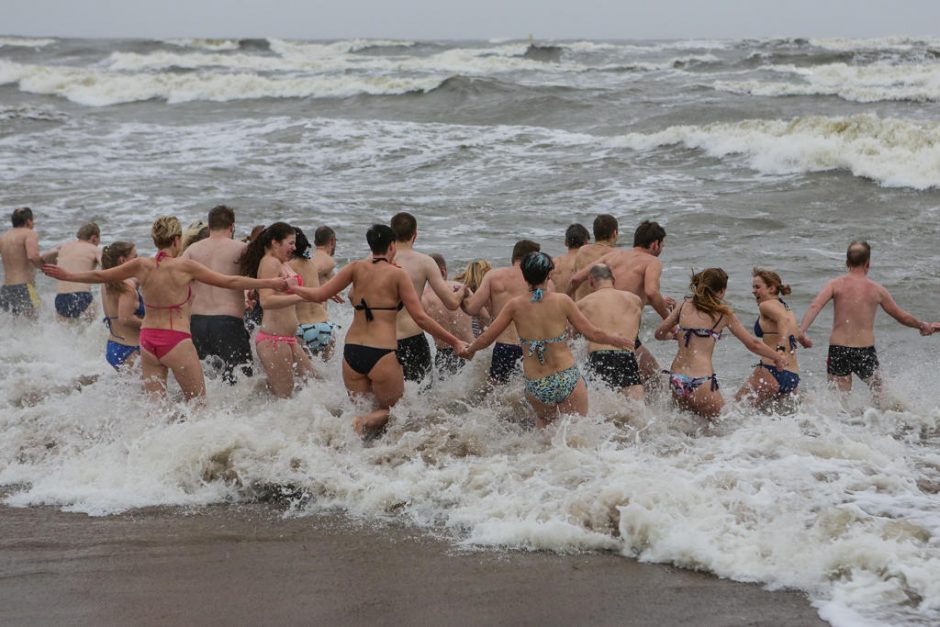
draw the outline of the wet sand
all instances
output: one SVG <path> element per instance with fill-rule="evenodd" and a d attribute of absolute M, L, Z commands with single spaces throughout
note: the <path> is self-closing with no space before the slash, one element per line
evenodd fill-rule
<path fill-rule="evenodd" d="M 278 624 L 645 625 L 824 625 L 802 593 L 769 592 L 756 585 L 736 583 L 666 566 L 647 565 L 612 554 L 561 555 L 519 551 L 462 551 L 419 530 L 398 526 L 365 526 L 340 515 L 285 519 L 270 505 L 237 505 L 188 510 L 150 509 L 118 516 L 96 518 L 45 508 L 0 508 L 0 623 L 21 625 L 78 624 L 111 625 L 220 624 Z"/>

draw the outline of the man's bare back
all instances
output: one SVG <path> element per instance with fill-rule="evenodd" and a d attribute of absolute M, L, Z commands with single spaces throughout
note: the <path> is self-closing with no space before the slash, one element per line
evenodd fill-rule
<path fill-rule="evenodd" d="M 493 269 L 486 274 L 479 288 L 468 301 L 465 310 L 471 315 L 477 315 L 483 308 L 487 309 L 491 317 L 495 319 L 508 302 L 518 296 L 523 296 L 529 294 L 529 288 L 523 276 L 518 262 L 511 267 Z M 494 342 L 505 344 L 518 345 L 519 339 L 514 324 L 510 324 Z"/>
<path fill-rule="evenodd" d="M 567 294 L 571 277 L 575 273 L 575 268 L 574 264 L 578 249 L 555 257 L 553 261 L 555 267 L 550 276 L 555 285 L 556 291 Z"/>
<path fill-rule="evenodd" d="M 72 240 L 61 245 L 58 249 L 56 256 L 56 265 L 72 273 L 91 271 L 100 265 L 100 249 L 95 243 L 79 240 Z M 90 284 L 57 281 L 57 293 L 64 294 L 90 291 Z"/>
<path fill-rule="evenodd" d="M 594 325 L 608 333 L 621 335 L 627 338 L 636 338 L 639 330 L 642 312 L 644 304 L 637 295 L 629 291 L 623 291 L 619 288 L 602 288 L 589 294 L 577 302 L 577 306 Z M 589 352 L 601 350 L 618 350 L 615 346 L 596 344 L 591 341 L 588 345 Z"/>
<path fill-rule="evenodd" d="M 35 283 L 35 271 L 41 263 L 37 233 L 32 228 L 24 227 L 14 227 L 0 235 L 0 256 L 4 270 L 4 285 L 31 284 Z"/>
<path fill-rule="evenodd" d="M 243 242 L 232 239 L 227 231 L 211 232 L 209 238 L 194 243 L 183 252 L 182 257 L 194 260 L 214 271 L 227 275 L 239 275 L 239 261 L 247 245 Z M 192 287 L 194 299 L 191 312 L 196 315 L 222 315 L 241 318 L 245 310 L 245 298 L 244 291 L 215 287 L 199 282 L 193 282 Z"/>
<path fill-rule="evenodd" d="M 471 317 L 459 308 L 455 310 L 448 310 L 437 295 L 432 290 L 425 292 L 421 301 L 422 305 L 427 313 L 446 330 L 463 341 L 470 343 L 474 340 Z M 451 348 L 447 343 L 435 337 L 435 347 L 440 348 Z M 447 280 L 447 284 L 453 289 L 462 286 L 456 282 Z"/>
<path fill-rule="evenodd" d="M 335 273 L 336 262 L 327 247 L 323 247 L 317 246 L 311 260 L 311 261 L 317 273 L 317 285 L 323 285 L 329 281 Z M 327 321 L 329 317 L 326 303 L 307 302 L 297 305 L 299 317 L 301 314 L 301 310 L 305 310 L 304 317 L 310 321 Z"/>
<path fill-rule="evenodd" d="M 437 263 L 428 255 L 415 251 L 408 245 L 398 241 L 398 251 L 395 258 L 395 263 L 405 270 L 414 286 L 419 299 L 423 297 L 425 286 L 430 286 L 448 309 L 455 309 L 459 306 L 465 292 L 465 287 L 460 285 L 456 291 L 442 278 Z M 408 312 L 403 309 L 398 315 L 396 326 L 398 339 L 409 338 L 419 334 L 423 334 L 423 330 L 416 324 Z"/>
<path fill-rule="evenodd" d="M 579 248 L 573 263 L 573 275 L 583 270 L 587 270 L 596 263 L 603 257 L 614 250 L 613 244 L 606 242 L 600 242 L 592 244 L 588 244 Z M 576 301 L 590 293 L 590 289 L 585 282 L 575 289 L 573 297 Z M 570 291 L 570 275 L 569 278 L 569 288 L 566 292 Z"/>

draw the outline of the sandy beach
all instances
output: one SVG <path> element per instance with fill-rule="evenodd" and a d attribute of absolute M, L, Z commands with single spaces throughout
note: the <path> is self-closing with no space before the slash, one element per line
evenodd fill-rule
<path fill-rule="evenodd" d="M 56 624 L 398 624 L 681 625 L 823 625 L 802 593 L 769 592 L 756 585 L 736 583 L 665 566 L 646 565 L 611 554 L 559 555 L 545 552 L 463 551 L 417 530 L 395 525 L 368 527 L 340 515 L 284 519 L 271 505 L 247 505 L 188 510 L 155 508 L 116 516 L 95 518 L 48 508 L 1 508 L 0 623 L 21 625 Z"/>

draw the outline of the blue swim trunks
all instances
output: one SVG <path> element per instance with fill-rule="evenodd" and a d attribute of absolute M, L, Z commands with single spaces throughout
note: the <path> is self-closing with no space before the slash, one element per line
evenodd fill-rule
<path fill-rule="evenodd" d="M 89 306 L 92 302 L 93 298 L 91 292 L 58 293 L 55 298 L 55 308 L 58 314 L 66 318 L 78 318 Z"/>

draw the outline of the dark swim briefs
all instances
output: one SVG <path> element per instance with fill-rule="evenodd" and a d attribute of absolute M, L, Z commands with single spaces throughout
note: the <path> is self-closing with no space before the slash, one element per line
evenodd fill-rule
<path fill-rule="evenodd" d="M 64 318 L 78 318 L 89 307 L 93 300 L 91 292 L 74 292 L 70 293 L 60 293 L 56 295 L 54 303 L 57 313 Z"/>
<path fill-rule="evenodd" d="M 397 341 L 397 357 L 402 366 L 405 381 L 421 382 L 432 370 L 432 357 L 429 343 L 423 332 Z"/>
<path fill-rule="evenodd" d="M 28 283 L 5 285 L 0 286 L 0 309 L 15 315 L 33 315 L 39 307 L 40 301 L 33 285 Z"/>
<path fill-rule="evenodd" d="M 490 377 L 493 382 L 504 383 L 508 382 L 512 374 L 519 370 L 518 365 L 523 356 L 523 351 L 521 346 L 496 342 L 492 352 L 492 359 L 490 371 Z"/>
<path fill-rule="evenodd" d="M 589 370 L 594 377 L 598 378 L 613 389 L 621 389 L 636 385 L 642 385 L 637 361 L 633 352 L 624 350 L 598 350 L 589 354 Z"/>
<path fill-rule="evenodd" d="M 249 377 L 253 375 L 252 363 L 253 359 L 250 344 L 250 338 L 244 320 L 240 317 L 225 315 L 203 315 L 193 314 L 190 322 L 192 340 L 201 361 L 212 355 L 223 362 L 223 380 L 231 384 L 235 383 L 234 369 L 240 365 L 242 373 Z"/>
<path fill-rule="evenodd" d="M 838 345 L 830 345 L 827 360 L 827 371 L 829 375 L 841 377 L 849 376 L 854 373 L 863 380 L 871 378 L 879 368 L 879 362 L 874 346 L 864 347 L 849 347 Z"/>
<path fill-rule="evenodd" d="M 467 362 L 456 354 L 452 348 L 447 347 L 445 348 L 437 348 L 434 360 L 435 367 L 441 380 L 443 380 L 460 371 Z"/>

